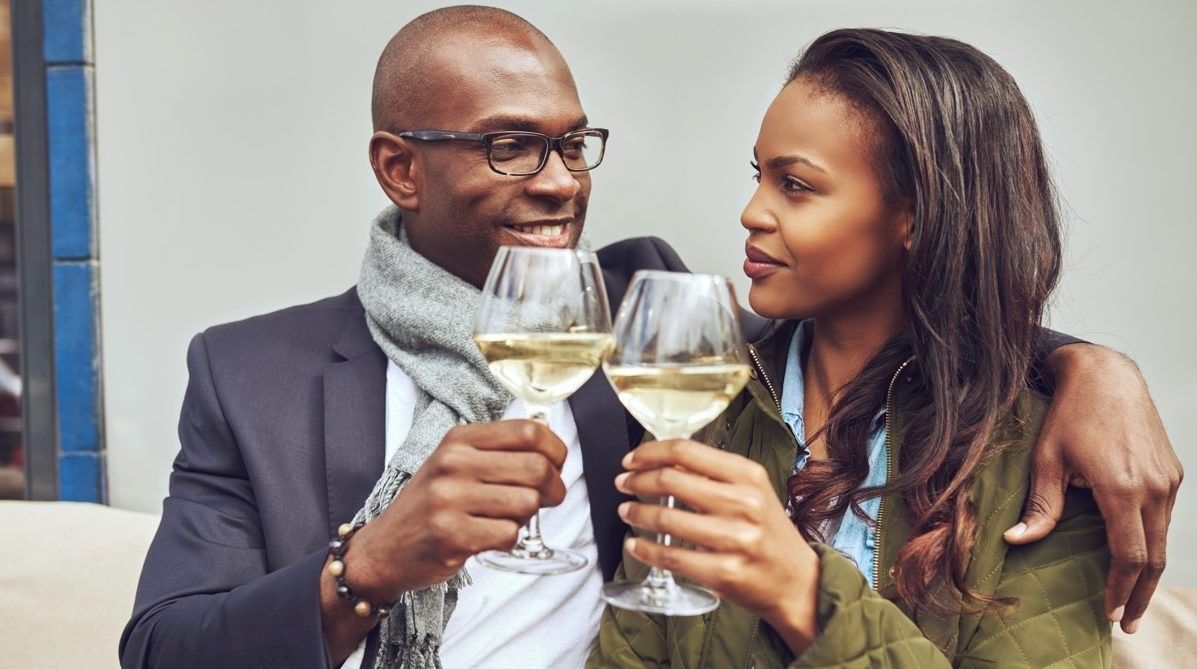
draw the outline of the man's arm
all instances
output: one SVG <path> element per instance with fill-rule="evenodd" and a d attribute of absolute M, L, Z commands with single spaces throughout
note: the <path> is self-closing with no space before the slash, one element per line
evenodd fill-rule
<path fill-rule="evenodd" d="M 1167 530 L 1183 472 L 1140 372 L 1129 358 L 1112 350 L 1046 331 L 1044 370 L 1053 389 L 1052 402 L 1035 450 L 1031 492 L 1021 522 L 1007 532 L 1007 540 L 1014 545 L 1037 541 L 1051 533 L 1062 511 L 1066 488 L 1071 484 L 1091 488 L 1106 524 L 1111 557 L 1105 600 L 1106 611 L 1111 621 L 1121 621 L 1124 632 L 1134 633 L 1165 567 Z"/>
<path fill-rule="evenodd" d="M 187 668 L 256 666 L 331 667 L 321 632 L 319 578 L 324 559 L 323 550 L 268 574 L 263 536 L 251 486 L 235 441 L 225 420 L 212 381 L 204 337 L 194 338 L 188 352 L 189 381 L 179 425 L 181 450 L 175 462 L 161 523 L 147 555 L 137 593 L 134 611 L 119 644 L 122 667 L 166 667 Z"/>
<path fill-rule="evenodd" d="M 190 378 L 180 421 L 181 452 L 176 460 L 163 517 L 144 565 L 133 614 L 120 642 L 121 666 L 187 668 L 281 666 L 296 668 L 340 666 L 377 622 L 356 615 L 348 603 L 337 597 L 323 548 L 274 572 L 269 571 L 254 490 L 214 388 L 203 335 L 194 338 L 188 353 Z M 359 596 L 377 604 L 390 602 L 405 592 L 441 583 L 454 575 L 469 556 L 490 549 L 510 549 L 520 528 L 539 507 L 560 504 L 566 492 L 559 473 L 567 448 L 546 426 L 526 420 L 461 426 L 451 430 L 394 503 L 353 537 L 344 558 L 346 580 Z"/>

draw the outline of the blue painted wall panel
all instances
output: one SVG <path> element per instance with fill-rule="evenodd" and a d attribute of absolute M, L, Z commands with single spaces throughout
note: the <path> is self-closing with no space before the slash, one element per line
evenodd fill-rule
<path fill-rule="evenodd" d="M 99 364 L 96 333 L 96 263 L 86 262 L 56 262 L 53 269 L 54 287 L 56 397 L 58 410 L 60 450 L 63 454 L 82 451 L 99 451 L 101 447 L 98 402 L 99 380 Z"/>
<path fill-rule="evenodd" d="M 81 501 L 102 503 L 106 502 L 106 488 L 104 472 L 105 458 L 101 453 L 74 453 L 61 456 L 59 460 L 59 499 L 66 501 Z"/>
<path fill-rule="evenodd" d="M 91 0 L 43 0 L 44 40 L 44 58 L 48 64 L 79 63 L 93 63 L 91 20 Z"/>
<path fill-rule="evenodd" d="M 46 63 L 47 125 L 49 144 L 50 215 L 53 264 L 55 375 L 55 395 L 58 412 L 59 454 L 59 498 L 64 500 L 106 502 L 106 484 L 100 373 L 98 270 L 94 104 L 94 60 L 92 40 L 92 0 L 43 0 L 44 52 Z"/>
<path fill-rule="evenodd" d="M 86 259 L 94 256 L 95 186 L 92 91 L 93 71 L 91 66 L 56 66 L 47 69 L 47 106 L 49 139 L 50 187 L 50 204 L 52 227 L 52 252 L 55 259 Z"/>

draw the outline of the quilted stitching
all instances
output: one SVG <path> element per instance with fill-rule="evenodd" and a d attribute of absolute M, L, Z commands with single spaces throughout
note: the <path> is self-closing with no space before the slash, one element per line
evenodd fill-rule
<path fill-rule="evenodd" d="M 959 628 L 953 623 L 928 636 L 949 641 L 948 652 L 957 652 L 956 665 L 964 667 L 1108 667 L 1110 628 L 1102 612 L 1106 568 L 1108 563 L 1104 528 L 1088 491 L 1069 492 L 1064 518 L 1048 538 L 1027 546 L 1009 547 L 1000 536 L 1001 530 L 1016 520 L 1027 489 L 1029 453 L 1025 450 L 1007 451 L 978 474 L 976 498 L 983 519 L 970 570 L 973 586 L 999 597 L 1018 597 L 1020 605 L 1008 612 L 961 617 Z M 816 546 L 823 558 L 819 605 L 822 634 L 804 654 L 788 666 L 797 668 L 947 667 L 948 659 L 899 607 L 868 588 L 859 573 L 832 551 Z M 744 642 L 752 635 L 748 650 L 761 665 L 776 666 L 785 650 L 769 644 L 778 640 L 766 628 L 752 628 L 765 636 L 756 639 L 746 612 L 720 609 L 720 615 L 681 623 L 664 635 L 669 639 L 639 634 L 627 628 L 612 631 L 608 615 L 603 619 L 604 654 L 611 660 L 636 656 L 669 657 L 675 667 L 731 667 L 739 665 Z M 756 444 L 766 421 L 752 420 L 752 444 Z M 628 648 L 626 644 L 644 638 L 650 648 Z M 704 629 L 702 643 L 696 643 L 696 631 Z M 760 453 L 744 454 L 760 459 Z"/>

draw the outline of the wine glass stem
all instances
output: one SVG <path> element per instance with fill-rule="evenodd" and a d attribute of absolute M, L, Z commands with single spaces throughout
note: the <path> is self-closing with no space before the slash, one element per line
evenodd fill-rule
<path fill-rule="evenodd" d="M 665 606 L 671 599 L 676 583 L 670 570 L 654 566 L 650 570 L 649 574 L 642 582 L 642 598 L 659 606 Z M 690 434 L 674 435 L 653 435 L 657 441 L 663 441 L 671 439 L 683 439 L 688 438 Z M 658 533 L 656 539 L 658 544 L 665 546 L 670 546 L 672 541 L 671 535 Z M 671 495 L 665 498 L 664 505 L 669 509 L 673 509 L 675 505 L 675 498 Z"/>
<path fill-rule="evenodd" d="M 666 597 L 675 584 L 671 571 L 655 566 L 650 569 L 649 574 L 643 584 L 651 597 Z M 662 545 L 671 546 L 671 534 L 657 534 L 657 542 Z M 675 505 L 675 498 L 671 495 L 666 497 L 665 504 L 666 508 L 673 509 Z"/>
<path fill-rule="evenodd" d="M 539 508 L 531 518 L 521 533 L 521 537 L 512 552 L 514 552 L 532 557 L 539 557 L 546 549 L 541 532 Z M 549 426 L 548 407 L 528 405 L 529 419 Z"/>

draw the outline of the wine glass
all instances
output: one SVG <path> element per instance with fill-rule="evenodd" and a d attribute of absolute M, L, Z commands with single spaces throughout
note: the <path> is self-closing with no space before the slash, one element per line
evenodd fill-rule
<path fill-rule="evenodd" d="M 615 326 L 616 345 L 603 368 L 624 407 L 658 440 L 687 439 L 718 416 L 746 384 L 750 373 L 745 357 L 736 301 L 729 280 L 720 276 L 641 270 L 635 274 L 617 314 Z M 716 609 L 720 601 L 716 595 L 704 588 L 676 582 L 669 571 L 654 567 L 642 582 L 614 582 L 604 585 L 602 595 L 605 602 L 620 608 L 667 615 L 697 615 Z M 671 538 L 668 534 L 656 536 L 659 543 L 670 546 Z M 665 506 L 673 509 L 674 497 L 666 497 Z"/>
<path fill-rule="evenodd" d="M 525 402 L 530 419 L 547 424 L 549 407 L 566 399 L 591 377 L 613 345 L 608 299 L 596 255 L 578 250 L 523 247 L 500 247 L 484 286 L 473 337 L 492 373 L 511 393 Z M 559 574 L 581 569 L 588 564 L 587 558 L 575 551 L 547 547 L 541 534 L 539 510 L 521 531 L 519 540 L 511 551 L 487 551 L 476 556 L 479 561 L 492 568 L 524 574 Z"/>

